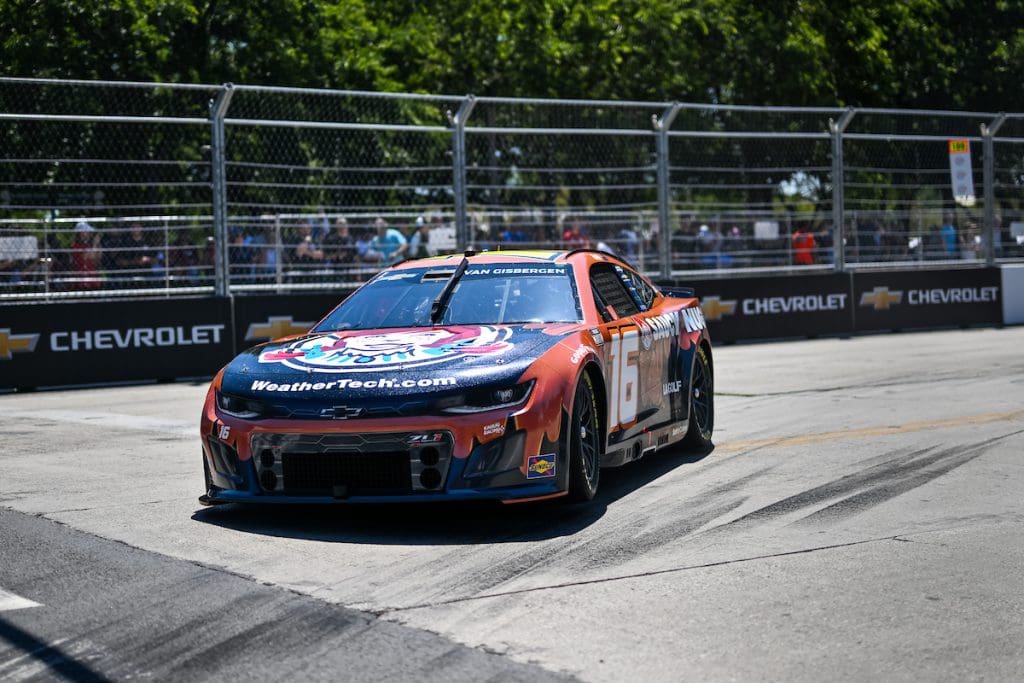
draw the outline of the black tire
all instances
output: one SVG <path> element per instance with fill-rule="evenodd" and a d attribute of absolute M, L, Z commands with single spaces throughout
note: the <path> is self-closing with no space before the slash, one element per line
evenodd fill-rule
<path fill-rule="evenodd" d="M 569 462 L 568 500 L 572 502 L 585 502 L 591 500 L 597 492 L 599 482 L 601 453 L 603 440 L 595 393 L 589 375 L 584 373 L 576 389 L 567 439 Z"/>
<path fill-rule="evenodd" d="M 688 394 L 689 410 L 689 423 L 688 430 L 682 442 L 684 449 L 707 450 L 711 448 L 714 423 L 714 401 L 713 376 L 710 361 L 704 347 L 698 346 L 696 351 Z"/>

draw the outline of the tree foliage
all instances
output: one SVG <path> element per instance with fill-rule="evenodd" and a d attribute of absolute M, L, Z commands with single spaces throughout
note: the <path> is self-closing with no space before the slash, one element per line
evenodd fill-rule
<path fill-rule="evenodd" d="M 485 95 L 700 101 L 754 104 L 887 106 L 1021 110 L 1018 68 L 1024 57 L 1024 4 L 1016 0 L 966 3 L 962 0 L 861 0 L 855 3 L 797 0 L 756 3 L 740 0 L 531 0 L 419 0 L 253 0 L 241 4 L 217 0 L 0 0 L 1 73 L 16 76 L 216 83 L 220 82 Z"/>

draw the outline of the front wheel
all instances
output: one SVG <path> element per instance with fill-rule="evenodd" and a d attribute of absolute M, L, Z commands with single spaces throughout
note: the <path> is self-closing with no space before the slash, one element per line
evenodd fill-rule
<path fill-rule="evenodd" d="M 599 479 L 602 436 L 595 394 L 589 374 L 584 374 L 576 388 L 567 442 L 569 450 L 569 490 L 568 497 L 570 501 L 583 502 L 591 500 L 597 492 Z"/>
<path fill-rule="evenodd" d="M 689 425 L 688 430 L 682 442 L 684 447 L 699 450 L 707 450 L 711 447 L 714 422 L 714 405 L 713 378 L 710 360 L 703 346 L 697 346 L 689 390 Z"/>

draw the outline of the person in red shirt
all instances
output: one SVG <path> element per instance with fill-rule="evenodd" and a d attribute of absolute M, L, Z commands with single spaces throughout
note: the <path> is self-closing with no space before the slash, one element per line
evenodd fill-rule
<path fill-rule="evenodd" d="M 815 261 L 815 257 L 814 253 L 817 246 L 813 233 L 803 227 L 798 227 L 792 236 L 793 262 L 797 265 L 812 265 Z"/>
<path fill-rule="evenodd" d="M 563 233 L 563 247 L 569 250 L 585 248 L 590 248 L 590 238 L 583 229 L 579 220 L 575 215 L 568 219 L 569 228 Z"/>
<path fill-rule="evenodd" d="M 101 285 L 101 281 L 98 275 L 98 264 L 100 256 L 99 243 L 99 235 L 93 227 L 84 221 L 80 221 L 75 228 L 71 255 L 72 269 L 75 273 L 75 279 L 72 285 L 75 289 L 89 290 L 98 289 Z"/>

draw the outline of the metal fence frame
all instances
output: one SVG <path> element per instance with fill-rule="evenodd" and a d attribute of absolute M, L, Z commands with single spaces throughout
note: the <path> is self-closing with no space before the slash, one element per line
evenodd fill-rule
<path fill-rule="evenodd" d="M 261 87 L 227 84 L 211 86 L 140 83 L 112 83 L 5 78 L 0 82 L 73 87 L 108 85 L 120 87 L 215 90 L 216 94 L 209 102 L 208 118 L 166 116 L 24 113 L 0 111 L 0 121 L 105 122 L 209 126 L 211 207 L 214 243 L 214 295 L 227 297 L 233 289 L 229 273 L 228 225 L 231 216 L 227 185 L 227 131 L 234 128 L 269 127 L 433 133 L 450 135 L 453 217 L 457 249 L 462 250 L 472 243 L 467 182 L 467 138 L 478 135 L 583 136 L 627 137 L 649 140 L 655 150 L 657 213 L 661 254 L 656 275 L 666 280 L 687 273 L 673 268 L 673 227 L 678 215 L 674 210 L 670 145 L 673 140 L 710 138 L 743 140 L 786 139 L 828 142 L 831 148 L 831 226 L 833 245 L 843 245 L 851 215 L 845 196 L 844 143 L 853 141 L 944 142 L 951 136 L 937 133 L 849 133 L 851 124 L 864 117 L 940 117 L 952 119 L 984 120 L 977 135 L 959 135 L 983 146 L 983 212 L 981 264 L 995 263 L 994 239 L 996 194 L 995 144 L 1024 144 L 1024 136 L 996 137 L 1006 122 L 1024 120 L 1024 114 L 886 109 L 768 107 L 671 102 L 635 102 L 422 95 Z M 430 99 L 448 104 L 446 125 L 339 121 L 291 120 L 232 117 L 232 101 L 241 93 L 286 95 L 328 95 L 410 101 Z M 472 118 L 482 105 L 500 105 L 650 110 L 649 127 L 564 127 L 492 126 Z M 770 132 L 762 130 L 702 130 L 676 126 L 681 112 L 710 112 L 719 114 L 784 115 L 811 115 L 827 117 L 827 129 Z M 832 264 L 825 269 L 840 271 L 861 266 L 846 261 L 846 248 L 836 248 Z"/>

